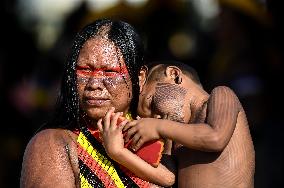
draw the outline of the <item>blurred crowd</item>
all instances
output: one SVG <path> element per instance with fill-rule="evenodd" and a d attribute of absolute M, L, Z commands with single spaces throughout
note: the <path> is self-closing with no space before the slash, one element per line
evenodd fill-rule
<path fill-rule="evenodd" d="M 46 0 L 3 0 L 0 5 L 1 32 L 0 55 L 1 117 L 0 146 L 1 150 L 0 159 L 0 187 L 19 187 L 19 181 L 23 152 L 28 141 L 49 117 L 55 103 L 59 88 L 61 73 L 63 67 L 73 39 L 76 33 L 82 26 L 95 19 L 105 17 L 121 19 L 133 25 L 141 35 L 145 43 L 146 55 L 146 60 L 176 60 L 184 62 L 194 67 L 199 73 L 205 89 L 210 92 L 215 85 L 226 85 L 230 87 L 237 93 L 247 113 L 256 152 L 256 162 L 255 187 L 284 187 L 284 155 L 282 143 L 283 125 L 282 111 L 283 103 L 281 88 L 281 77 L 283 73 L 284 25 L 281 1 L 273 0 L 141 0 L 134 1 L 118 0 L 99 1 L 83 0 L 62 0 L 58 1 Z"/>

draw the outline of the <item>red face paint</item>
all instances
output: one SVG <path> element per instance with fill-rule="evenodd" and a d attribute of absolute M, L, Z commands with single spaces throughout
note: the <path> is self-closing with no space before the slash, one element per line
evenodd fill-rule
<path fill-rule="evenodd" d="M 76 71 L 77 75 L 78 75 L 86 77 L 111 77 L 124 76 L 128 76 L 128 71 L 126 66 L 118 67 L 120 66 L 114 67 L 106 68 L 108 67 L 100 68 L 96 68 L 94 69 L 88 66 L 77 66 Z"/>

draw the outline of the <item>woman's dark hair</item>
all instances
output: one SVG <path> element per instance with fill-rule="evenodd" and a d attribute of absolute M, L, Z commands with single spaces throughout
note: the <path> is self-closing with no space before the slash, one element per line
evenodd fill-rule
<path fill-rule="evenodd" d="M 71 129 L 80 127 L 79 121 L 80 117 L 79 100 L 77 91 L 76 70 L 76 66 L 80 50 L 86 41 L 92 37 L 99 35 L 101 29 L 107 28 L 106 35 L 107 38 L 114 43 L 116 47 L 118 47 L 122 54 L 132 81 L 132 96 L 133 96 L 130 107 L 130 110 L 135 117 L 138 103 L 139 91 L 138 74 L 139 68 L 143 63 L 144 46 L 143 45 L 139 35 L 131 25 L 125 22 L 118 20 L 100 19 L 84 27 L 76 36 L 72 47 L 71 52 L 65 65 L 61 85 L 61 91 L 57 101 L 55 113 L 51 121 L 49 122 L 47 127 L 58 127 Z"/>

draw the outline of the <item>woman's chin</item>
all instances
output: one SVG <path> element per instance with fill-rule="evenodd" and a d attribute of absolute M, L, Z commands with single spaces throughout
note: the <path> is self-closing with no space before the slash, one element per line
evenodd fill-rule
<path fill-rule="evenodd" d="M 84 110 L 89 119 L 93 121 L 97 121 L 101 118 L 105 117 L 106 113 L 111 109 L 111 106 L 104 106 L 106 107 L 96 108 L 85 108 L 85 110 Z M 127 112 L 127 108 L 125 108 L 124 105 L 122 109 L 118 108 L 116 108 L 115 112 Z"/>
<path fill-rule="evenodd" d="M 99 119 L 104 117 L 106 114 L 108 110 L 108 108 L 103 109 L 99 109 L 95 108 L 97 109 L 88 109 L 87 108 L 86 113 L 89 118 L 90 119 L 94 121 L 98 121 Z"/>

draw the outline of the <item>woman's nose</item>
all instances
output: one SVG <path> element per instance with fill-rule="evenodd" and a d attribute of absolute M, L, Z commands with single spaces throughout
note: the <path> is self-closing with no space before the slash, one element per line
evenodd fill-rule
<path fill-rule="evenodd" d="M 88 82 L 87 85 L 87 89 L 92 90 L 100 89 L 101 91 L 104 87 L 104 83 L 103 85 L 104 80 L 103 82 L 104 79 L 100 77 L 101 78 L 94 77 L 90 77 Z"/>

